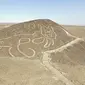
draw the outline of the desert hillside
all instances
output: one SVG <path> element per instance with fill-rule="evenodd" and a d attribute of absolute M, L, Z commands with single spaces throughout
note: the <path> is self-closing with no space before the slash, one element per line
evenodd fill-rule
<path fill-rule="evenodd" d="M 74 35 L 78 37 L 84 37 L 85 39 L 85 26 L 81 26 L 71 25 L 62 25 L 67 31 Z M 3 23 L 0 23 L 0 29 L 3 29 L 5 27 L 10 26 L 16 23 L 5 23 L 7 24 Z"/>
<path fill-rule="evenodd" d="M 72 31 L 68 30 L 72 28 L 62 26 L 51 20 L 47 19 L 39 19 L 37 20 L 33 20 L 31 21 L 14 24 L 10 26 L 6 27 L 3 27 L 0 31 L 0 84 L 3 85 L 46 85 L 84 85 L 85 83 L 85 74 L 84 76 L 85 68 L 85 42 L 84 38 L 78 38 L 80 37 L 74 35 Z"/>
<path fill-rule="evenodd" d="M 36 56 L 38 53 L 42 53 L 41 52 L 49 49 L 49 50 L 60 47 L 61 46 L 75 39 L 75 37 L 71 35 L 66 31 L 65 31 L 63 27 L 52 21 L 47 19 L 41 19 L 39 20 L 35 20 L 27 22 L 16 24 L 13 25 L 9 27 L 5 28 L 4 27 L 1 31 L 0 29 L 0 46 L 3 47 L 5 47 L 5 49 L 3 48 L 0 50 L 2 56 L 3 56 L 8 53 L 9 51 L 9 53 L 12 57 L 15 56 L 17 57 L 18 55 L 18 57 L 21 56 L 19 57 L 23 56 L 23 53 L 22 54 L 23 50 L 25 54 L 24 54 L 25 56 L 29 56 L 28 50 L 26 49 L 31 48 L 31 49 L 29 49 L 30 54 L 34 53 L 31 51 L 33 51 L 32 49 L 35 49 L 36 51 Z M 5 54 L 3 55 L 3 51 L 5 51 Z M 38 49 L 36 48 L 39 47 Z M 8 52 L 7 51 L 8 48 Z M 17 49 L 18 48 L 20 49 Z"/>

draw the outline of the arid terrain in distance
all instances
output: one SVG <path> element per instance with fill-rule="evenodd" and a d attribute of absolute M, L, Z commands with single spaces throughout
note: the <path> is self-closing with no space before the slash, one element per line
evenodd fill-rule
<path fill-rule="evenodd" d="M 64 25 L 60 25 L 53 21 L 48 19 L 36 19 L 38 20 L 34 20 L 20 23 L 15 24 L 11 23 L 1 23 L 0 26 L 0 85 L 85 85 L 85 26 Z"/>

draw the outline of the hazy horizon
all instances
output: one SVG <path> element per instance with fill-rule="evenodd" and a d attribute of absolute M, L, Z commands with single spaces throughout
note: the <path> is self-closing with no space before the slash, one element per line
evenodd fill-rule
<path fill-rule="evenodd" d="M 50 19 L 56 22 L 57 23 L 67 25 L 83 25 L 84 27 L 85 23 L 85 10 L 84 12 L 85 8 L 85 0 L 70 0 L 72 1 L 64 0 L 42 0 L 44 1 L 38 0 L 23 0 L 25 1 L 21 0 L 23 1 L 19 0 L 18 1 L 16 0 L 3 0 L 3 1 L 1 0 L 0 3 L 0 23 L 15 23 L 28 21 L 36 19 Z"/>
<path fill-rule="evenodd" d="M 23 21 L 17 22 L 0 22 L 0 25 L 5 24 L 14 24 L 26 22 L 32 21 L 30 20 L 27 21 Z M 59 24 L 63 26 L 63 25 L 66 26 L 84 26 L 85 28 L 85 25 L 72 24 L 62 24 L 58 23 L 55 21 L 58 25 Z M 34 18 L 34 20 L 35 20 L 35 19 Z"/>

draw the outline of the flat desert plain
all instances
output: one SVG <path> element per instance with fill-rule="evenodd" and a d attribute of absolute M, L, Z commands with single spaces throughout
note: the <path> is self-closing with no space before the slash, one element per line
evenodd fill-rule
<path fill-rule="evenodd" d="M 69 25 L 62 25 L 67 31 L 76 36 L 85 38 L 85 26 L 81 26 Z"/>

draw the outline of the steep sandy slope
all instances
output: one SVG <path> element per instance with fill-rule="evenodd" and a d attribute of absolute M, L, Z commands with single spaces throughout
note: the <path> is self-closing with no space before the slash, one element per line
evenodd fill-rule
<path fill-rule="evenodd" d="M 27 22 L 16 24 L 6 28 L 0 30 L 0 60 L 3 61 L 7 58 L 3 58 L 9 56 L 10 56 L 12 60 L 8 60 L 10 59 L 8 57 L 4 65 L 2 61 L 0 65 L 0 69 L 1 67 L 0 82 L 2 84 L 7 84 L 4 82 L 7 82 L 9 84 L 20 84 L 41 85 L 81 85 L 85 83 L 85 77 L 83 74 L 85 70 L 84 68 L 85 62 L 85 43 L 84 39 L 73 36 L 61 26 L 50 20 L 46 19 L 38 19 L 40 20 L 35 20 Z M 77 74 L 82 72 L 81 77 L 82 75 L 82 80 L 80 76 L 80 75 Z M 11 64 L 7 63 L 7 62 L 11 61 Z M 21 82 L 22 80 L 27 80 L 25 81 Z M 18 81 L 15 79 L 19 78 Z M 83 71 L 81 70 L 78 69 L 83 69 Z M 25 58 L 27 59 L 22 59 Z M 32 59 L 34 60 L 29 60 Z M 47 71 L 47 76 L 46 74 Z M 49 79 L 48 77 L 49 74 Z M 26 68 L 25 66 L 26 64 Z M 21 58 L 22 57 L 24 58 Z M 29 69 L 26 69 L 27 68 Z M 29 76 L 26 76 L 27 75 Z"/>
<path fill-rule="evenodd" d="M 0 30 L 0 38 L 6 38 L 14 35 L 23 34 L 32 34 L 36 31 L 40 31 L 40 29 L 43 29 L 43 31 L 41 32 L 45 33 L 45 31 L 49 31 L 53 29 L 51 28 L 53 28 L 57 35 L 61 35 L 61 34 L 65 36 L 66 36 L 66 32 L 65 32 L 63 27 L 62 27 L 58 24 L 52 21 L 53 20 L 45 19 L 40 19 L 38 20 L 34 20 L 27 22 L 16 24 L 15 24 L 11 26 L 6 28 L 7 29 L 3 28 L 5 29 Z"/>
<path fill-rule="evenodd" d="M 0 50 L 2 54 L 3 48 L 7 48 L 9 50 L 5 52 L 9 52 L 9 55 L 13 57 L 18 57 L 16 56 L 20 57 L 24 56 L 29 57 L 34 57 L 34 55 L 36 55 L 42 52 L 42 51 L 51 50 L 59 47 L 75 39 L 75 37 L 71 35 L 62 27 L 56 23 L 50 20 L 46 19 L 38 19 L 40 20 L 35 20 L 27 22 L 16 24 L 9 27 L 5 28 L 1 30 L 0 31 L 0 45 L 1 49 Z M 38 50 L 37 48 L 38 46 Z"/>
<path fill-rule="evenodd" d="M 85 40 L 81 38 L 78 38 L 74 40 L 65 45 L 64 45 L 59 48 L 54 50 L 48 51 L 48 55 L 50 53 L 51 62 L 52 66 L 56 67 L 54 68 L 61 72 L 62 75 L 64 75 L 64 77 L 68 79 L 75 85 L 80 85 L 85 84 L 85 80 L 84 82 L 85 78 L 84 72 L 85 70 Z"/>
<path fill-rule="evenodd" d="M 67 82 L 61 81 L 63 80 L 59 78 L 58 80 L 55 79 L 53 73 L 49 70 L 47 70 L 45 64 L 39 61 L 41 60 L 39 60 L 42 56 L 42 53 L 48 50 L 51 50 L 59 47 L 75 39 L 75 37 L 71 35 L 61 27 L 61 26 L 50 20 L 35 20 L 33 21 L 27 22 L 14 25 L 10 27 L 0 30 L 0 39 L 1 37 L 0 44 L 0 63 L 0 84 L 3 85 L 9 84 L 16 85 L 27 85 L 25 84 L 34 85 L 62 85 L 60 84 L 65 85 L 65 83 L 69 84 L 68 81 L 68 79 L 64 78 L 63 79 Z M 26 58 L 34 57 L 38 57 L 38 59 L 37 58 L 34 60 L 24 59 L 16 58 L 18 57 L 28 57 Z M 7 57 L 10 56 L 14 58 L 4 58 L 2 57 Z"/>
<path fill-rule="evenodd" d="M 55 56 L 52 57 L 52 59 L 55 63 L 56 62 L 58 61 L 58 57 L 61 58 L 59 57 L 63 56 L 61 61 L 62 64 L 67 63 L 67 62 L 63 62 L 64 59 L 63 58 L 66 58 L 70 61 L 68 62 L 72 61 L 75 63 L 83 65 L 85 64 L 85 43 L 84 39 L 80 38 L 78 38 L 74 40 L 65 45 L 64 45 L 57 49 L 49 51 L 48 52 L 54 53 Z M 57 57 L 57 55 L 58 55 L 58 56 Z"/>

